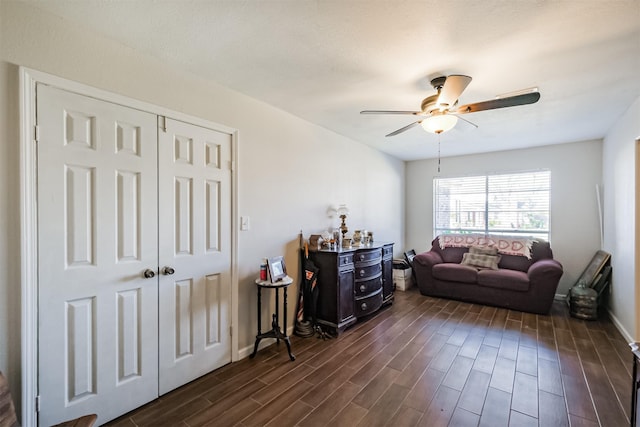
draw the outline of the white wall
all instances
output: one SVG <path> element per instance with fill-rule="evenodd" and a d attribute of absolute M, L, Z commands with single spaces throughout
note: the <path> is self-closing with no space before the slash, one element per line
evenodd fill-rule
<path fill-rule="evenodd" d="M 374 231 L 376 240 L 396 242 L 397 252 L 403 248 L 404 186 L 404 163 L 256 100 L 174 68 L 76 25 L 24 4 L 0 1 L 0 163 L 0 319 L 0 370 L 7 373 L 15 398 L 20 397 L 20 326 L 19 155 L 18 64 L 225 125 L 239 130 L 239 189 L 238 214 L 251 217 L 251 230 L 239 232 L 238 266 L 240 311 L 239 338 L 240 349 L 251 346 L 256 333 L 255 288 L 253 282 L 262 257 L 283 254 L 291 276 L 298 279 L 297 234 L 302 228 L 306 235 L 323 229 L 331 223 L 325 213 L 330 204 L 346 203 L 352 212 L 347 222 L 351 229 L 362 227 Z M 296 304 L 290 304 L 290 320 Z M 289 291 L 295 296 L 297 284 Z"/>
<path fill-rule="evenodd" d="M 602 174 L 602 141 L 586 141 L 573 143 L 475 155 L 443 158 L 441 162 L 441 177 L 547 169 L 551 171 L 551 220 L 550 241 L 555 258 L 563 264 L 564 270 L 557 292 L 564 295 L 573 286 L 595 252 L 600 249 L 600 230 L 595 186 L 601 184 Z M 437 159 L 408 162 L 406 170 L 406 244 L 408 249 L 413 248 L 418 252 L 430 249 L 433 237 L 433 178 L 437 176 Z"/>
<path fill-rule="evenodd" d="M 638 196 L 636 188 L 636 170 L 639 166 L 636 162 L 636 139 L 640 137 L 640 96 L 605 136 L 603 147 L 604 218 L 605 230 L 604 249 L 612 254 L 612 297 L 610 301 L 610 310 L 615 319 L 624 330 L 628 339 L 640 340 L 640 321 L 638 295 L 637 289 L 639 280 L 636 270 L 637 255 L 636 251 L 638 240 L 636 224 L 637 219 L 636 205 Z"/>

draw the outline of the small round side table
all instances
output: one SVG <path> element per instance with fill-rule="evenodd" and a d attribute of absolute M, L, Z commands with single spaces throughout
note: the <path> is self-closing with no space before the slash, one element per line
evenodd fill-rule
<path fill-rule="evenodd" d="M 258 335 L 257 333 L 253 352 L 250 356 L 251 359 L 257 354 L 259 342 L 264 338 L 275 338 L 278 344 L 281 338 L 286 344 L 290 360 L 294 361 L 295 357 L 291 352 L 291 347 L 290 340 L 286 333 L 287 299 L 287 288 L 294 282 L 291 277 L 288 276 L 274 283 L 268 281 L 257 279 L 255 281 L 257 288 Z M 272 329 L 264 333 L 261 330 L 261 293 L 262 289 L 275 289 L 275 312 L 272 316 Z M 279 319 L 279 290 L 283 288 L 283 329 L 281 329 L 278 323 Z"/>

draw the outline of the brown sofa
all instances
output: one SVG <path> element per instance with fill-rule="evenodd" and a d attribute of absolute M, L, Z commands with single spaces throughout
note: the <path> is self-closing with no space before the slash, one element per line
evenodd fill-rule
<path fill-rule="evenodd" d="M 432 247 L 429 251 L 416 255 L 412 262 L 418 286 L 422 294 L 496 306 L 539 314 L 545 314 L 549 312 L 563 269 L 561 264 L 554 259 L 549 243 L 544 241 L 534 240 L 531 246 L 531 259 L 524 256 L 501 254 L 497 270 L 476 268 L 461 263 L 465 253 L 469 251 L 469 247 L 449 247 L 441 248 L 437 237 L 432 243 Z"/>

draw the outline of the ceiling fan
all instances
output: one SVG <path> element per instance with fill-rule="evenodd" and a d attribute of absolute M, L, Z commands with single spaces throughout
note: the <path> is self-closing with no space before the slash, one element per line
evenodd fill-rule
<path fill-rule="evenodd" d="M 451 75 L 438 77 L 431 80 L 431 85 L 437 90 L 437 94 L 425 98 L 421 104 L 421 111 L 399 111 L 377 110 L 365 110 L 359 113 L 364 114 L 383 114 L 414 115 L 422 118 L 385 136 L 387 137 L 394 136 L 406 131 L 419 124 L 427 131 L 438 134 L 445 132 L 453 128 L 460 118 L 476 127 L 473 123 L 459 116 L 460 115 L 482 111 L 529 104 L 537 102 L 541 98 L 537 88 L 521 91 L 515 95 L 464 105 L 458 107 L 458 99 L 471 81 L 471 77 L 463 75 Z"/>

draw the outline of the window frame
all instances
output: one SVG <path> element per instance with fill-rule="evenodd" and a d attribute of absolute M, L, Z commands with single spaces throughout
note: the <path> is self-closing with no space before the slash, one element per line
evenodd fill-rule
<path fill-rule="evenodd" d="M 528 236 L 542 238 L 550 242 L 551 236 L 551 200 L 552 182 L 551 169 L 543 169 L 515 171 L 506 172 L 506 171 L 445 177 L 439 176 L 434 176 L 432 189 L 433 195 L 432 203 L 433 215 L 432 230 L 434 236 L 451 233 L 462 234 L 485 234 L 519 236 Z M 547 225 L 546 230 L 520 228 L 522 229 L 490 229 L 490 219 L 492 212 L 506 212 L 506 210 L 490 210 L 490 199 L 489 195 L 494 192 L 490 186 L 490 177 L 497 177 L 515 175 L 539 174 L 546 173 L 548 181 L 546 207 Z M 479 179 L 484 178 L 484 194 L 483 211 L 479 214 L 483 216 L 483 226 L 474 228 L 450 228 L 438 227 L 440 202 L 439 197 L 444 196 L 439 190 L 439 181 L 456 179 L 463 180 Z M 472 210 L 464 210 L 459 213 L 471 214 Z M 532 190 L 535 191 L 545 191 L 544 187 L 540 190 Z M 529 212 L 538 212 L 538 210 L 532 210 Z M 478 195 L 483 193 L 477 192 Z"/>

